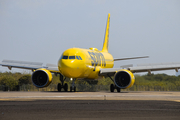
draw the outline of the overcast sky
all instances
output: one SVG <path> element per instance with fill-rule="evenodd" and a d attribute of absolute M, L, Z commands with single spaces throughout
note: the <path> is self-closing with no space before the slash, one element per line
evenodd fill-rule
<path fill-rule="evenodd" d="M 110 25 L 109 48 L 109 52 L 116 58 L 132 57 L 148 55 L 151 58 L 145 59 L 122 61 L 115 62 L 115 66 L 116 68 L 122 65 L 133 64 L 135 67 L 137 64 L 148 63 L 157 63 L 180 62 L 180 57 L 179 53 L 180 49 L 180 0 L 0 0 L 0 62 L 4 59 L 38 62 L 39 62 L 56 64 L 63 51 L 69 48 L 74 47 L 86 48 L 95 47 L 101 50 L 103 45 L 104 35 L 107 18 L 107 14 L 111 13 Z M 175 74 L 175 70 L 167 71 L 157 72 L 160 73 Z M 0 67 L 0 71 L 8 71 L 7 68 Z"/>

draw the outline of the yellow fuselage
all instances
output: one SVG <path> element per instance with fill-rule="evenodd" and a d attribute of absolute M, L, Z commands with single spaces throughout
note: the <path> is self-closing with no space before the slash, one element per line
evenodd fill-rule
<path fill-rule="evenodd" d="M 63 53 L 58 62 L 58 68 L 61 74 L 69 78 L 83 78 L 92 79 L 96 79 L 99 77 L 98 75 L 101 68 L 112 68 L 114 65 L 114 61 L 113 57 L 110 53 L 106 52 L 98 51 L 97 48 L 84 49 L 78 48 L 70 48 L 63 52 Z"/>

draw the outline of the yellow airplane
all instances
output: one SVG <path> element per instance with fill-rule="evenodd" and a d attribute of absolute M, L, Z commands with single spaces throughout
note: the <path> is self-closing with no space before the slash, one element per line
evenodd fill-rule
<path fill-rule="evenodd" d="M 113 68 L 114 64 L 114 61 L 133 59 L 146 58 L 149 56 L 139 57 L 126 58 L 118 59 L 114 59 L 112 55 L 108 52 L 109 37 L 110 15 L 109 13 L 108 15 L 107 24 L 105 34 L 103 47 L 101 51 L 100 51 L 96 48 L 85 49 L 79 48 L 71 48 L 64 51 L 61 56 L 58 62 L 58 66 L 56 65 L 48 64 L 44 67 L 43 68 L 42 63 L 32 62 L 17 61 L 9 60 L 3 60 L 0 64 L 0 65 L 8 67 L 11 71 L 11 68 L 16 68 L 29 69 L 33 71 L 32 76 L 32 81 L 35 86 L 39 88 L 46 87 L 51 83 L 52 79 L 52 73 L 59 74 L 61 83 L 58 84 L 58 91 L 61 91 L 62 87 L 66 92 L 68 90 L 68 86 L 66 82 L 64 85 L 65 78 L 64 80 L 64 77 L 70 78 L 73 82 L 72 86 L 70 87 L 70 91 L 76 91 L 76 88 L 74 82 L 78 79 L 98 79 L 104 77 L 108 77 L 115 83 L 110 85 L 110 91 L 113 92 L 116 88 L 118 93 L 122 90 L 120 89 L 125 89 L 129 88 L 134 84 L 135 80 L 133 73 L 142 72 L 147 72 L 151 73 L 151 71 L 164 70 L 175 69 L 177 72 L 180 67 L 180 63 L 158 64 L 151 64 L 144 66 L 135 66 L 137 67 L 129 66 L 125 66 L 122 68 Z M 110 77 L 114 75 L 114 78 Z"/>

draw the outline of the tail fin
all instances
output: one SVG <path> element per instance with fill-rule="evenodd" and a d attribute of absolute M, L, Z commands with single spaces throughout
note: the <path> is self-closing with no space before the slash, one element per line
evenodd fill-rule
<path fill-rule="evenodd" d="M 108 16 L 106 28 L 105 33 L 104 42 L 102 50 L 102 52 L 108 52 L 109 36 L 109 32 L 110 20 L 110 14 L 109 12 Z"/>

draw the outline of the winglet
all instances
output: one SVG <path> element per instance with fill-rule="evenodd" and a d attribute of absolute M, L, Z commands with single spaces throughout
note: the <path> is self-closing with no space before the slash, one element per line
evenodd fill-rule
<path fill-rule="evenodd" d="M 106 28 L 105 33 L 104 42 L 102 50 L 102 52 L 108 52 L 109 36 L 109 32 L 110 20 L 110 14 L 109 12 L 108 16 Z"/>

